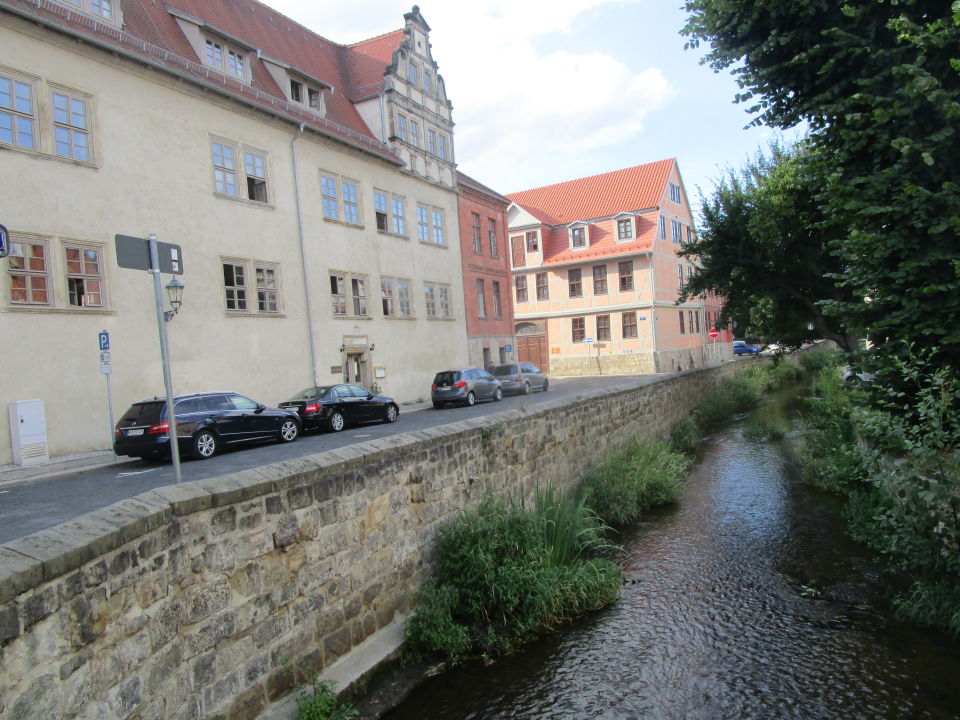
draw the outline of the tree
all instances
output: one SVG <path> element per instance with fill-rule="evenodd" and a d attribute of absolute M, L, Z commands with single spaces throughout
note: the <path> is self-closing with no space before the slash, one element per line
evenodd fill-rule
<path fill-rule="evenodd" d="M 811 162 L 824 183 L 813 194 L 824 215 L 846 231 L 830 243 L 841 263 L 837 278 L 847 292 L 847 300 L 826 299 L 825 310 L 864 327 L 881 352 L 896 352 L 901 339 L 932 350 L 931 363 L 944 366 L 960 365 L 960 80 L 960 3 L 940 0 L 687 0 L 689 44 L 711 43 L 705 61 L 718 71 L 731 68 L 743 90 L 737 101 L 752 102 L 753 123 L 786 129 L 805 119 L 810 125 Z"/>
<path fill-rule="evenodd" d="M 679 253 L 695 260 L 698 269 L 683 290 L 684 299 L 712 291 L 724 297 L 723 321 L 732 319 L 739 328 L 790 344 L 798 344 L 809 337 L 808 325 L 812 324 L 819 335 L 833 340 L 846 350 L 854 350 L 856 337 L 839 318 L 824 314 L 822 300 L 851 304 L 855 299 L 831 278 L 842 270 L 841 260 L 830 253 L 829 244 L 845 232 L 823 216 L 815 199 L 819 178 L 808 165 L 802 148 L 789 150 L 773 144 L 768 155 L 760 154 L 740 171 L 728 170 L 710 198 L 702 197 L 701 221 L 697 238 Z"/>

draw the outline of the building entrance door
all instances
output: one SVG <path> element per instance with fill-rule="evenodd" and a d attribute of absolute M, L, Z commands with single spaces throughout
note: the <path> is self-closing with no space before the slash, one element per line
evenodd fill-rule
<path fill-rule="evenodd" d="M 520 362 L 530 362 L 537 366 L 547 374 L 549 371 L 549 357 L 547 349 L 547 338 L 543 328 L 535 323 L 522 323 L 517 325 L 516 332 L 517 356 Z"/>
<path fill-rule="evenodd" d="M 345 373 L 344 378 L 346 383 L 357 384 L 365 387 L 364 368 L 363 353 L 355 354 L 351 353 L 347 355 L 347 360 L 345 366 Z"/>

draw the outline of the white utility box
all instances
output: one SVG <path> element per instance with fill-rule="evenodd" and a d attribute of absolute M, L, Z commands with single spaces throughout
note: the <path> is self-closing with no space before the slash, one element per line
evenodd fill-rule
<path fill-rule="evenodd" d="M 15 464 L 26 467 L 49 463 L 49 456 L 44 404 L 43 400 L 33 400 L 15 401 L 9 405 L 9 417 L 13 460 Z"/>

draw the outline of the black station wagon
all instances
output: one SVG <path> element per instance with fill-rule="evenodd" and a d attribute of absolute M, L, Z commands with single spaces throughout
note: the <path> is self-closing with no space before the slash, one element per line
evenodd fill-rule
<path fill-rule="evenodd" d="M 307 388 L 290 399 L 279 404 L 279 408 L 297 411 L 304 429 L 319 428 L 339 433 L 346 425 L 375 421 L 393 424 L 399 417 L 399 406 L 392 398 L 376 395 L 359 386 L 346 384 L 333 385 Z"/>

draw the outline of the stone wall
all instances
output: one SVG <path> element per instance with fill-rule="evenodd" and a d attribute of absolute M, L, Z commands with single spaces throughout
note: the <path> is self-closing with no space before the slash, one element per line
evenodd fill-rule
<path fill-rule="evenodd" d="M 623 386 L 594 396 L 546 403 L 366 443 L 209 480 L 158 489 L 0 547 L 0 715 L 6 720 L 65 718 L 135 718 L 145 720 L 257 718 L 271 702 L 287 694 L 409 608 L 412 594 L 429 564 L 433 537 L 438 527 L 477 503 L 485 493 L 530 495 L 537 482 L 569 488 L 610 449 L 639 434 L 662 435 L 740 362 L 671 377 L 625 381 Z"/>

